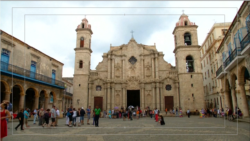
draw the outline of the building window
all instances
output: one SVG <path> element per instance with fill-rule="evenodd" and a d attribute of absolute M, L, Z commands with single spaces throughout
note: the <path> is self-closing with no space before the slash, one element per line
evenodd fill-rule
<path fill-rule="evenodd" d="M 7 49 L 2 49 L 1 58 L 1 70 L 3 70 L 7 71 L 8 70 L 8 66 L 9 62 L 10 51 L 6 50 Z"/>
<path fill-rule="evenodd" d="M 84 24 L 82 24 L 82 28 L 84 28 Z"/>
<path fill-rule="evenodd" d="M 79 63 L 79 68 L 82 68 L 83 66 L 83 61 L 81 59 Z"/>
<path fill-rule="evenodd" d="M 185 33 L 184 36 L 184 43 L 187 45 L 191 45 L 191 34 L 189 33 Z"/>
<path fill-rule="evenodd" d="M 201 64 L 201 69 L 203 69 L 202 62 Z"/>
<path fill-rule="evenodd" d="M 81 37 L 80 40 L 80 47 L 84 47 L 84 37 Z"/>
<path fill-rule="evenodd" d="M 31 61 L 30 73 L 30 77 L 33 78 L 35 78 L 36 74 L 36 62 L 35 61 Z"/>
<path fill-rule="evenodd" d="M 191 84 L 191 87 L 193 87 L 193 84 Z"/>
<path fill-rule="evenodd" d="M 171 85 L 166 85 L 166 87 L 165 87 L 167 91 L 170 91 L 172 89 Z"/>
<path fill-rule="evenodd" d="M 137 61 L 137 60 L 133 55 L 129 60 L 129 61 L 133 66 Z"/>
<path fill-rule="evenodd" d="M 186 66 L 187 72 L 194 72 L 194 61 L 192 57 L 191 56 L 187 56 L 186 59 Z"/>
<path fill-rule="evenodd" d="M 225 37 L 227 30 L 227 29 L 222 29 L 222 33 Z"/>
<path fill-rule="evenodd" d="M 175 40 L 175 46 L 177 46 L 177 40 L 176 35 L 174 36 Z"/>
<path fill-rule="evenodd" d="M 188 22 L 187 21 L 184 22 L 185 24 L 186 27 L 188 24 Z"/>
<path fill-rule="evenodd" d="M 96 91 L 101 91 L 102 87 L 100 86 L 96 86 Z"/>
<path fill-rule="evenodd" d="M 55 70 L 52 70 L 52 84 L 55 84 L 56 72 Z"/>
<path fill-rule="evenodd" d="M 191 77 L 192 79 L 192 74 Z"/>

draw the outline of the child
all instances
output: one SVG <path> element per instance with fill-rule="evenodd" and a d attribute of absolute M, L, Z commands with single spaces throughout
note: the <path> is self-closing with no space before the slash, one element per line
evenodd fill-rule
<path fill-rule="evenodd" d="M 161 125 L 165 125 L 164 119 L 162 115 L 160 115 L 160 119 L 159 122 Z"/>
<path fill-rule="evenodd" d="M 94 122 L 95 114 L 95 110 L 93 110 L 93 125 L 95 125 L 95 120 Z"/>
<path fill-rule="evenodd" d="M 180 109 L 179 113 L 180 111 L 180 117 L 184 117 L 182 115 L 182 110 Z"/>

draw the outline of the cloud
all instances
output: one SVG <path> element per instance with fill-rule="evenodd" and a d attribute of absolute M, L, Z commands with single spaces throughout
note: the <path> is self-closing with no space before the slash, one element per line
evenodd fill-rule
<path fill-rule="evenodd" d="M 163 51 L 165 60 L 175 66 L 175 60 L 173 52 L 174 48 L 174 40 L 172 32 L 183 10 L 188 15 L 190 20 L 198 25 L 198 40 L 200 45 L 203 42 L 212 26 L 215 22 L 224 22 L 224 16 L 214 14 L 225 14 L 225 22 L 231 22 L 237 12 L 235 8 L 201 8 L 204 7 L 237 7 L 239 8 L 242 3 L 241 1 L 235 2 L 214 2 L 192 2 L 188 1 L 178 2 L 120 2 L 85 2 L 15 2 L 3 1 L 0 8 L 1 8 L 0 23 L 1 29 L 11 34 L 12 29 L 11 16 L 12 7 L 75 7 L 73 8 L 15 8 L 13 15 L 13 35 L 28 44 L 64 63 L 63 76 L 73 76 L 74 70 L 74 64 L 75 54 L 74 49 L 76 46 L 76 34 L 75 30 L 77 26 L 86 15 L 89 22 L 92 26 L 93 33 L 92 38 L 92 48 L 93 52 L 91 56 L 91 69 L 95 69 L 99 62 L 101 62 L 103 53 L 109 52 L 110 44 L 115 46 L 127 44 L 131 37 L 130 31 L 134 30 L 134 37 L 138 43 L 153 45 L 155 42 L 158 51 Z M 86 8 L 88 7 L 159 7 L 157 8 Z M 201 7 L 199 8 L 187 8 L 189 7 Z M 44 15 L 33 15 L 35 14 L 46 14 Z M 160 7 L 170 7 L 168 8 L 158 8 Z M 186 8 L 176 8 L 178 7 L 188 7 Z M 53 14 L 62 14 L 60 15 L 51 15 Z M 156 14 L 154 15 L 145 15 L 147 14 Z M 130 14 L 138 14 L 136 15 L 128 15 Z M 26 17 L 24 22 L 25 13 Z"/>

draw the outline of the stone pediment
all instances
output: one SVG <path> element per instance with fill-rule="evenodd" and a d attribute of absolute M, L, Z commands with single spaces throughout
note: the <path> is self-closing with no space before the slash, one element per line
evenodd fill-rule
<path fill-rule="evenodd" d="M 99 77 L 91 79 L 90 79 L 89 83 L 94 83 L 95 81 L 99 81 L 96 83 L 100 83 L 103 82 L 101 83 L 106 82 L 105 80 Z"/>
<path fill-rule="evenodd" d="M 179 80 L 172 77 L 168 76 L 163 78 L 162 79 L 161 77 L 159 81 L 164 82 L 162 81 L 167 80 L 169 83 L 170 81 L 179 82 L 177 81 Z"/>

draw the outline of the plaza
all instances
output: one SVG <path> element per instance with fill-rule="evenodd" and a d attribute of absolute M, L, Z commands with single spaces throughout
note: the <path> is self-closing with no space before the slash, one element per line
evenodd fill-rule
<path fill-rule="evenodd" d="M 169 140 L 173 141 L 182 140 L 190 141 L 195 140 L 201 140 L 210 141 L 215 140 L 220 141 L 224 140 L 229 141 L 248 141 L 250 138 L 249 130 L 250 124 L 243 122 L 234 122 L 226 120 L 222 118 L 199 118 L 199 116 L 192 116 L 189 118 L 185 116 L 181 118 L 179 117 L 164 117 L 166 125 L 162 126 L 156 123 L 155 120 L 148 117 L 140 118 L 139 120 L 133 119 L 132 121 L 128 120 L 124 121 L 121 119 L 116 119 L 100 118 L 99 123 L 100 123 L 99 127 L 95 127 L 92 125 L 86 125 L 86 118 L 85 120 L 85 124 L 80 127 L 69 127 L 65 126 L 65 119 L 59 119 L 58 126 L 54 128 L 42 128 L 41 126 L 35 125 L 29 120 L 30 129 L 25 128 L 24 131 L 18 130 L 17 131 L 13 129 L 11 121 L 8 125 L 8 136 L 3 141 L 12 141 L 16 140 L 21 141 L 39 141 L 50 140 L 57 141 L 61 140 L 82 141 L 120 141 L 133 140 L 156 141 Z M 17 126 L 17 122 L 13 122 L 13 127 Z"/>

